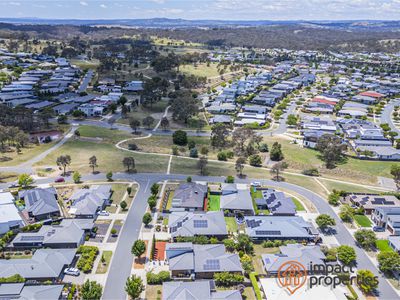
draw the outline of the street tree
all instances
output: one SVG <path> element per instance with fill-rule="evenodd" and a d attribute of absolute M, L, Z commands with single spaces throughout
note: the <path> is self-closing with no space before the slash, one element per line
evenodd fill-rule
<path fill-rule="evenodd" d="M 378 287 L 379 283 L 378 279 L 377 279 L 375 274 L 369 270 L 358 270 L 357 275 L 357 284 L 362 291 L 367 294 L 369 294 L 373 292 Z"/>
<path fill-rule="evenodd" d="M 244 157 L 241 157 L 237 158 L 237 159 L 235 163 L 235 169 L 236 171 L 239 175 L 241 177 L 243 176 L 243 172 L 244 166 L 246 162 L 246 159 Z"/>
<path fill-rule="evenodd" d="M 201 156 L 198 161 L 197 164 L 197 166 L 200 171 L 200 175 L 202 175 L 202 177 L 205 173 L 206 167 L 208 163 L 208 160 L 206 156 Z"/>
<path fill-rule="evenodd" d="M 33 184 L 34 180 L 29 174 L 23 173 L 18 176 L 18 185 L 24 188 L 25 188 Z"/>
<path fill-rule="evenodd" d="M 336 224 L 335 219 L 332 217 L 326 214 L 322 214 L 318 216 L 315 221 L 316 221 L 316 224 L 323 230 L 330 226 L 335 226 Z"/>
<path fill-rule="evenodd" d="M 345 204 L 340 207 L 339 217 L 340 217 L 342 221 L 346 222 L 351 223 L 354 217 L 354 210 L 350 205 L 346 204 Z"/>
<path fill-rule="evenodd" d="M 132 157 L 125 157 L 122 162 L 124 166 L 125 167 L 126 167 L 128 173 L 135 170 L 135 159 Z"/>
<path fill-rule="evenodd" d="M 383 251 L 378 254 L 377 259 L 379 264 L 379 268 L 382 272 L 386 273 L 395 272 L 400 270 L 400 257 L 399 253 L 392 251 Z"/>
<path fill-rule="evenodd" d="M 146 249 L 146 245 L 144 241 L 142 240 L 136 240 L 133 245 L 131 249 L 131 253 L 137 257 L 139 257 L 144 254 Z"/>
<path fill-rule="evenodd" d="M 130 118 L 129 123 L 130 126 L 136 135 L 137 131 L 138 127 L 139 128 L 141 123 L 140 122 L 140 121 L 134 118 Z"/>
<path fill-rule="evenodd" d="M 127 203 L 124 199 L 122 202 L 121 200 L 120 206 L 123 211 L 125 211 L 127 207 Z"/>
<path fill-rule="evenodd" d="M 148 212 L 147 212 L 143 215 L 142 220 L 142 221 L 146 227 L 151 223 L 152 219 L 152 217 L 150 213 Z"/>
<path fill-rule="evenodd" d="M 139 276 L 133 275 L 130 276 L 132 277 L 128 277 L 125 286 L 125 290 L 131 299 L 137 299 L 139 298 L 141 293 L 143 292 L 145 288 L 143 284 L 142 280 Z"/>
<path fill-rule="evenodd" d="M 354 234 L 354 236 L 359 245 L 363 248 L 367 250 L 369 250 L 375 247 L 376 242 L 377 238 L 375 233 L 374 231 L 365 229 L 363 229 L 356 231 Z"/>
<path fill-rule="evenodd" d="M 399 190 L 400 188 L 400 165 L 398 164 L 393 164 L 395 165 L 391 165 L 391 168 L 390 172 L 393 177 L 394 180 L 396 184 L 397 189 Z"/>
<path fill-rule="evenodd" d="M 81 296 L 83 300 L 100 300 L 102 295 L 102 288 L 101 284 L 100 284 L 95 281 L 91 281 L 88 279 L 87 279 L 81 288 Z"/>
<path fill-rule="evenodd" d="M 280 181 L 281 178 L 280 173 L 285 170 L 288 166 L 288 164 L 284 161 L 280 161 L 272 165 L 270 172 L 274 175 L 274 180 L 279 181 Z"/>
<path fill-rule="evenodd" d="M 73 174 L 72 178 L 73 178 L 74 183 L 76 183 L 76 184 L 81 182 L 81 174 L 77 171 L 76 170 Z"/>
<path fill-rule="evenodd" d="M 144 118 L 142 122 L 143 126 L 144 126 L 148 129 L 150 129 L 153 124 L 154 124 L 155 120 L 152 116 L 148 116 Z"/>
<path fill-rule="evenodd" d="M 90 157 L 89 160 L 89 165 L 92 169 L 92 173 L 95 173 L 95 168 L 98 167 L 97 162 L 97 157 L 94 155 Z"/>
<path fill-rule="evenodd" d="M 337 251 L 338 259 L 345 265 L 350 265 L 354 263 L 356 261 L 357 257 L 355 250 L 350 246 L 346 245 L 342 245 L 338 247 L 337 246 Z"/>
<path fill-rule="evenodd" d="M 211 146 L 220 150 L 228 146 L 229 144 L 229 138 L 231 134 L 232 129 L 231 125 L 224 124 L 222 123 L 218 123 L 212 126 L 211 135 L 210 140 L 211 138 Z"/>
<path fill-rule="evenodd" d="M 296 115 L 292 114 L 288 115 L 287 119 L 286 124 L 290 126 L 297 126 L 298 122 L 298 117 Z"/>
<path fill-rule="evenodd" d="M 323 134 L 318 140 L 316 146 L 316 150 L 321 151 L 322 158 L 325 162 L 327 168 L 334 168 L 337 163 L 344 159 L 344 151 L 346 150 L 347 146 L 341 142 L 340 137 L 334 135 L 328 134 Z"/>
<path fill-rule="evenodd" d="M 63 169 L 63 176 L 66 176 L 66 169 L 71 163 L 71 159 L 70 155 L 60 155 L 56 160 L 56 164 Z"/>
<path fill-rule="evenodd" d="M 284 159 L 284 156 L 281 148 L 281 144 L 277 143 L 279 142 L 274 142 L 274 143 L 271 148 L 270 153 L 270 159 L 273 161 L 280 161 Z"/>
<path fill-rule="evenodd" d="M 169 122 L 168 118 L 167 117 L 163 117 L 161 120 L 160 125 L 162 129 L 163 127 L 163 131 L 164 130 L 168 129 L 170 125 Z"/>

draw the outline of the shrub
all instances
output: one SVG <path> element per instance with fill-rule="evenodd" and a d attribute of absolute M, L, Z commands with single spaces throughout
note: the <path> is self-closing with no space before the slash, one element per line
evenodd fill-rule
<path fill-rule="evenodd" d="M 173 139 L 173 143 L 177 145 L 184 146 L 188 143 L 187 137 L 187 133 L 186 132 L 181 130 L 178 130 L 174 132 L 172 137 Z"/>
<path fill-rule="evenodd" d="M 320 174 L 319 175 L 319 170 L 316 168 L 309 168 L 311 169 L 306 169 L 302 171 L 302 174 L 309 176 L 319 176 Z"/>
<path fill-rule="evenodd" d="M 215 273 L 214 276 L 214 280 L 217 286 L 226 286 L 224 287 L 233 286 L 244 282 L 244 278 L 242 275 L 227 273 L 229 272 L 223 272 L 219 273 Z"/>
<path fill-rule="evenodd" d="M 170 275 L 171 274 L 167 271 L 162 271 L 157 274 L 150 272 L 149 271 L 146 275 L 147 283 L 151 285 L 154 285 L 161 284 L 164 282 L 169 281 L 171 280 Z"/>
<path fill-rule="evenodd" d="M 198 157 L 198 150 L 196 148 L 192 148 L 190 151 L 189 155 L 191 156 L 189 157 L 196 158 Z"/>
<path fill-rule="evenodd" d="M 260 155 L 256 154 L 249 156 L 249 164 L 252 166 L 254 166 L 258 167 L 262 165 L 262 159 Z"/>
<path fill-rule="evenodd" d="M 227 156 L 226 152 L 222 151 L 218 153 L 217 156 L 218 160 L 221 161 L 227 161 Z"/>
<path fill-rule="evenodd" d="M 134 150 L 132 151 L 138 150 L 138 146 L 136 144 L 132 143 L 133 144 L 129 144 L 128 147 L 129 150 Z"/>
<path fill-rule="evenodd" d="M 234 179 L 235 180 L 233 176 L 230 175 L 226 177 L 225 182 L 228 183 L 234 183 Z"/>
<path fill-rule="evenodd" d="M 259 287 L 258 282 L 256 277 L 258 274 L 254 272 L 253 272 L 251 273 L 250 273 L 249 277 L 251 281 L 253 287 L 257 300 L 262 300 L 261 292 Z"/>
<path fill-rule="evenodd" d="M 173 145 L 175 146 L 172 146 L 172 154 L 177 156 L 178 154 L 179 156 L 179 151 L 177 146 Z"/>
<path fill-rule="evenodd" d="M 196 146 L 196 144 L 194 140 L 190 140 L 188 143 L 188 148 L 191 149 L 195 148 Z"/>
<path fill-rule="evenodd" d="M 260 144 L 259 148 L 258 148 L 260 152 L 268 152 L 269 150 L 268 145 L 265 143 L 261 143 L 263 144 Z"/>

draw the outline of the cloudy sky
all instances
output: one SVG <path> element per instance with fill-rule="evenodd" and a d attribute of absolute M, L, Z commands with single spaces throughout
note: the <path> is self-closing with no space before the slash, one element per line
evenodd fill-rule
<path fill-rule="evenodd" d="M 252 20 L 320 20 L 375 19 L 396 20 L 400 19 L 400 0 L 118 0 L 114 1 L 110 0 L 16 0 L 12 1 L 0 0 L 0 17 L 29 17 L 61 19 L 73 18 L 80 19 L 108 19 L 131 18 L 149 18 L 160 17 L 194 19 Z"/>

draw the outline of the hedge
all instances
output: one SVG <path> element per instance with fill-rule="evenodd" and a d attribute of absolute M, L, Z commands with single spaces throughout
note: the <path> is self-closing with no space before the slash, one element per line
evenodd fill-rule
<path fill-rule="evenodd" d="M 99 252 L 98 248 L 94 246 L 87 246 L 81 245 L 78 249 L 77 253 L 78 253 L 82 254 L 77 263 L 77 268 L 81 270 L 86 273 L 89 272 L 93 269 L 93 265 L 97 255 Z"/>
<path fill-rule="evenodd" d="M 258 273 L 254 272 L 250 273 L 249 277 L 253 286 L 253 288 L 255 292 L 257 300 L 262 300 L 261 292 L 259 286 L 258 287 L 258 282 L 256 276 L 258 276 Z"/>
<path fill-rule="evenodd" d="M 162 271 L 157 274 L 150 272 L 146 274 L 147 283 L 150 284 L 155 284 L 153 285 L 161 284 L 164 282 L 169 281 L 171 280 L 170 275 L 171 274 L 167 271 Z"/>

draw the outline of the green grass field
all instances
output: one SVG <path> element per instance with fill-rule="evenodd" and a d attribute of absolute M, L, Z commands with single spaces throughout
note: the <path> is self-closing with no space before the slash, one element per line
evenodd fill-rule
<path fill-rule="evenodd" d="M 104 274 L 107 272 L 111 259 L 112 255 L 112 251 L 106 250 L 102 252 L 102 257 L 104 258 L 104 262 L 103 262 L 100 260 L 97 267 L 96 274 Z"/>
<path fill-rule="evenodd" d="M 362 227 L 371 227 L 372 223 L 365 215 L 354 215 L 354 218 L 358 225 L 360 225 Z"/>
<path fill-rule="evenodd" d="M 389 241 L 387 240 L 377 240 L 376 243 L 376 248 L 379 249 L 380 252 L 386 251 L 390 251 L 393 252 L 394 250 L 389 245 Z"/>
<path fill-rule="evenodd" d="M 305 211 L 305 209 L 302 203 L 297 199 L 292 197 L 292 200 L 295 205 L 296 209 L 296 211 Z"/>
<path fill-rule="evenodd" d="M 116 143 L 122 140 L 134 137 L 132 134 L 127 131 L 119 130 L 113 130 L 106 128 L 99 127 L 95 126 L 83 125 L 78 128 L 81 137 L 94 138 L 99 138 L 106 142 Z"/>
<path fill-rule="evenodd" d="M 126 118 L 122 118 L 117 121 L 119 123 L 125 124 L 129 124 L 129 119 L 132 118 L 139 120 L 141 123 L 144 118 L 151 116 L 155 119 L 153 126 L 154 127 L 161 118 L 162 117 L 165 110 L 168 105 L 168 101 L 163 100 L 155 103 L 151 106 L 147 107 L 141 106 L 135 108 L 135 109 L 128 113 Z"/>
<path fill-rule="evenodd" d="M 183 65 L 179 68 L 182 73 L 203 77 L 216 77 L 220 75 L 216 63 L 211 63 L 208 67 L 207 64 L 203 63 L 204 64 L 197 64 L 196 66 L 192 64 L 184 65 Z M 229 68 L 226 68 L 226 73 L 230 72 Z"/>
<path fill-rule="evenodd" d="M 227 227 L 228 232 L 237 232 L 238 228 L 238 225 L 235 219 L 235 217 L 225 217 L 225 220 Z"/>
<path fill-rule="evenodd" d="M 43 152 L 52 147 L 56 142 L 52 142 L 50 143 L 37 145 L 33 144 L 29 144 L 27 148 L 21 148 L 21 153 L 18 154 L 16 151 L 12 152 L 0 152 L 0 167 L 13 166 L 15 166 L 25 162 L 33 158 Z"/>
<path fill-rule="evenodd" d="M 115 172 L 121 172 L 125 171 L 125 167 L 121 164 L 124 157 L 133 157 L 135 160 L 136 168 L 138 172 L 166 172 L 168 163 L 168 157 L 158 156 L 147 154 L 139 154 L 117 149 L 114 145 L 104 143 L 100 143 L 77 140 L 70 140 L 55 151 L 51 153 L 41 161 L 35 165 L 36 167 L 47 166 L 55 166 L 57 157 L 61 155 L 69 154 L 71 157 L 71 164 L 67 169 L 81 172 L 83 174 L 89 173 L 92 171 L 89 165 L 89 158 L 94 154 L 97 158 L 98 167 L 95 171 L 104 172 L 112 171 Z"/>
<path fill-rule="evenodd" d="M 209 209 L 207 210 L 212 211 L 219 211 L 220 209 L 220 195 L 209 195 L 208 201 Z"/>

